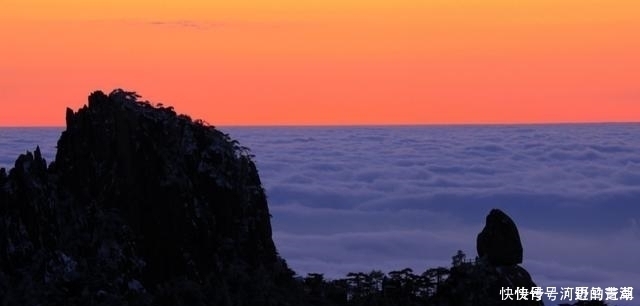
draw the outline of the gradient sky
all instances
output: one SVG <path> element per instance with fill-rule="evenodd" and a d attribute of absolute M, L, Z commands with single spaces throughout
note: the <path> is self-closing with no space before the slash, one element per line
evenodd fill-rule
<path fill-rule="evenodd" d="M 308 124 L 388 124 L 640 121 L 640 2 L 633 0 L 518 0 L 357 1 L 351 0 L 268 1 L 264 0 L 207 1 L 185 0 L 145 1 L 3 0 L 0 12 L 0 126 L 23 125 L 63 125 L 65 107 L 79 108 L 91 91 L 98 89 L 107 91 L 119 87 L 136 91 L 151 101 L 174 105 L 177 111 L 219 125 Z"/>

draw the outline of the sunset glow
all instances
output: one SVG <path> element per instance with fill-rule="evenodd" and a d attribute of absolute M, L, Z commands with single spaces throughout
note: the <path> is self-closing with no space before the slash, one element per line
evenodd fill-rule
<path fill-rule="evenodd" d="M 176 111 L 220 125 L 409 124 L 591 122 L 640 121 L 640 3 L 636 1 L 573 0 L 559 1 L 544 0 L 378 1 L 327 0 L 297 1 L 207 1 L 185 0 L 150 1 L 4 0 L 0 12 L 0 126 L 63 126 L 65 107 L 80 108 L 92 90 L 135 89 L 145 99 L 175 106 Z"/>

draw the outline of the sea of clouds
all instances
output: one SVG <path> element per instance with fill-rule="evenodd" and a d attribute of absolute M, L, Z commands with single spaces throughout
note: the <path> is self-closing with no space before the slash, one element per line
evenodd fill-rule
<path fill-rule="evenodd" d="M 274 232 L 273 237 L 280 253 L 297 273 L 320 272 L 331 278 L 342 277 L 349 272 L 379 269 L 386 272 L 411 267 L 416 274 L 437 266 L 449 266 L 456 251 L 461 249 L 471 258 L 476 257 L 475 241 L 491 208 L 500 208 L 512 217 L 518 226 L 524 249 L 524 265 L 539 286 L 635 287 L 640 292 L 640 124 L 594 124 L 590 125 L 357 127 L 224 127 L 220 129 L 252 149 L 268 197 Z M 0 167 L 12 164 L 18 154 L 39 144 L 48 160 L 55 155 L 55 143 L 61 129 L 12 130 L 0 129 Z"/>

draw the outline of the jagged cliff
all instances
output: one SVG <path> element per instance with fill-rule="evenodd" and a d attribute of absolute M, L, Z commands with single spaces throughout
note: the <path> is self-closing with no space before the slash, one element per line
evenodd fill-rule
<path fill-rule="evenodd" d="M 89 95 L 88 104 L 76 112 L 67 109 L 65 130 L 60 137 L 55 161 L 48 166 L 38 150 L 19 156 L 9 173 L 0 169 L 0 305 L 284 305 L 294 303 L 291 292 L 286 292 L 294 274 L 278 255 L 271 237 L 270 217 L 264 192 L 255 166 L 245 148 L 216 129 L 174 112 L 171 108 L 153 106 L 147 102 L 139 102 L 135 93 L 116 90 L 107 96 L 99 91 Z"/>

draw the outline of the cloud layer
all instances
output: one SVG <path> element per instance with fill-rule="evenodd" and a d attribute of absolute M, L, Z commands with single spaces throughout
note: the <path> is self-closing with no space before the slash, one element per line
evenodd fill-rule
<path fill-rule="evenodd" d="M 282 254 L 299 274 L 318 271 L 337 278 L 350 271 L 389 270 L 410 267 L 417 271 L 438 265 L 450 265 L 451 256 L 460 248 L 474 258 L 476 234 L 483 228 L 486 214 L 495 207 L 504 209 L 518 224 L 525 249 L 524 264 L 541 286 L 640 286 L 640 225 L 640 125 L 612 125 L 404 127 L 310 128 L 230 128 L 224 129 L 253 150 L 268 195 L 273 218 L 274 238 Z"/>
<path fill-rule="evenodd" d="M 4 127 L 0 127 L 0 168 L 4 167 L 7 171 L 14 166 L 15 161 L 20 154 L 24 154 L 27 150 L 33 152 L 37 146 L 40 146 L 43 156 L 49 162 L 53 160 L 56 151 L 57 141 L 62 130 L 61 128 L 48 128 L 14 127 L 10 128 Z"/>
<path fill-rule="evenodd" d="M 525 251 L 524 264 L 540 286 L 640 286 L 640 140 L 640 125 L 634 124 L 604 125 L 400 127 L 221 128 L 253 151 L 269 199 L 275 239 L 279 251 L 297 273 L 319 272 L 331 277 L 343 277 L 347 272 L 379 269 L 386 271 L 411 267 L 418 273 L 435 266 L 448 266 L 454 253 L 461 248 L 470 258 L 475 256 L 475 238 L 484 225 L 485 215 L 494 207 L 504 209 L 518 224 Z M 16 155 L 44 140 L 43 153 L 51 158 L 59 130 L 20 133 L 28 136 L 15 136 L 16 132 L 0 129 L 3 145 L 0 155 L 0 166 L 12 163 Z"/>

